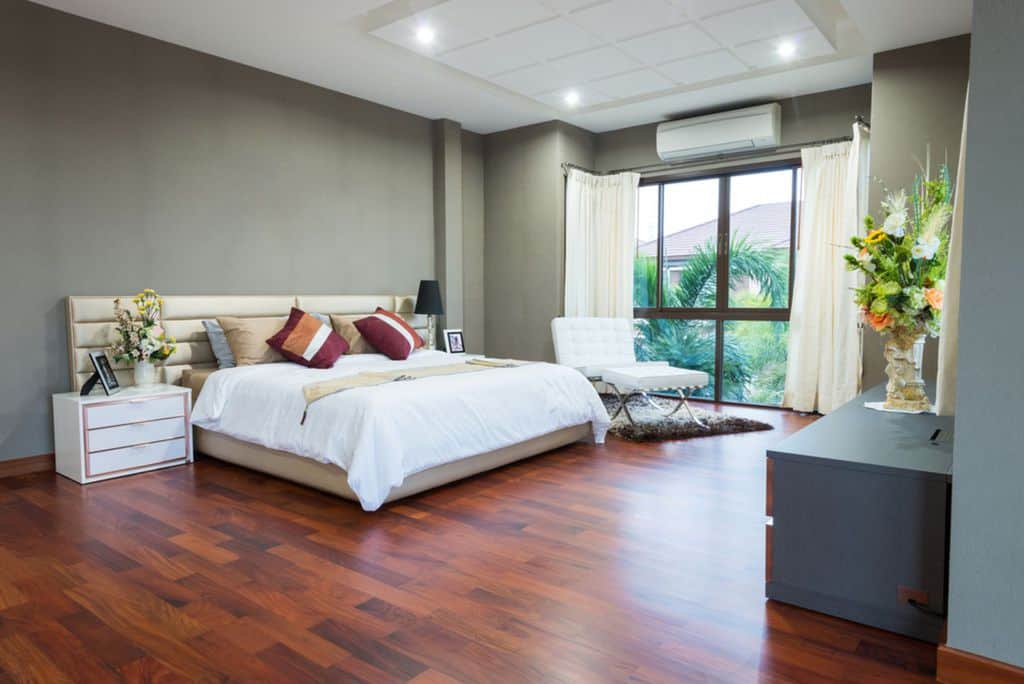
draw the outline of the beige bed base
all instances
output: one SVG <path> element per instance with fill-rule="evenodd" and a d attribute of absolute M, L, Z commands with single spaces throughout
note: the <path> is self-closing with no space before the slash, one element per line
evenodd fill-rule
<path fill-rule="evenodd" d="M 241 466 L 259 471 L 354 501 L 359 499 L 348 485 L 346 472 L 337 466 L 322 463 L 287 452 L 271 449 L 234 438 L 224 434 L 195 427 L 195 447 L 198 452 Z M 456 481 L 579 441 L 592 439 L 591 425 L 587 423 L 555 431 L 527 441 L 425 470 L 408 477 L 401 486 L 392 490 L 385 499 L 387 503 Z"/>
<path fill-rule="evenodd" d="M 222 295 L 165 296 L 164 320 L 167 331 L 178 339 L 178 350 L 161 366 L 162 381 L 192 387 L 193 401 L 199 395 L 204 381 L 217 367 L 201 320 L 223 316 L 287 316 L 292 306 L 323 314 L 371 314 L 378 306 L 399 313 L 421 334 L 425 335 L 426 317 L 414 314 L 415 297 L 400 295 L 288 295 L 252 296 Z M 347 483 L 347 474 L 339 467 L 321 463 L 286 452 L 270 449 L 211 431 L 195 427 L 194 449 L 207 455 L 353 500 L 358 499 Z M 591 427 L 588 423 L 553 432 L 521 443 L 426 470 L 407 478 L 403 485 L 389 493 L 386 503 L 492 469 L 578 441 L 592 439 Z M 67 302 L 68 361 L 72 388 L 78 390 L 92 373 L 88 353 L 111 344 L 114 325 L 113 296 L 69 296 Z M 114 370 L 123 386 L 131 383 L 131 370 L 117 363 Z M 125 305 L 130 305 L 132 296 L 124 296 Z"/>

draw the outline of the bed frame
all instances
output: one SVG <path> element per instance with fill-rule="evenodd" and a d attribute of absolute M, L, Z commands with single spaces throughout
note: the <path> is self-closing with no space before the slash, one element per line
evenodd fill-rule
<path fill-rule="evenodd" d="M 401 295 L 306 295 L 266 296 L 205 295 L 201 296 L 168 296 L 164 298 L 164 326 L 178 341 L 176 352 L 162 365 L 160 382 L 191 385 L 194 399 L 198 396 L 206 376 L 218 368 L 201 320 L 225 316 L 262 317 L 287 316 L 292 306 L 322 314 L 356 315 L 373 313 L 378 306 L 400 314 L 422 335 L 426 335 L 426 317 L 413 314 L 415 297 Z M 200 453 L 337 495 L 355 501 L 357 497 L 348 485 L 346 472 L 339 467 L 233 438 L 210 430 L 195 427 L 194 446 Z M 578 441 L 593 439 L 590 424 L 586 423 L 549 433 L 527 441 L 425 470 L 408 477 L 401 487 L 392 490 L 384 502 L 393 501 Z M 73 388 L 78 390 L 93 372 L 88 352 L 102 349 L 111 343 L 114 327 L 113 296 L 70 296 L 67 300 L 67 322 L 69 370 Z M 132 371 L 124 364 L 115 364 L 115 373 L 123 386 L 132 384 Z M 121 296 L 127 307 L 131 303 L 132 296 Z"/>

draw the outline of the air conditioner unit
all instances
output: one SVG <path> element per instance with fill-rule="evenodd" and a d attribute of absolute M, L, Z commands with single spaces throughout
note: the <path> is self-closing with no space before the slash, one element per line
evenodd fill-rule
<path fill-rule="evenodd" d="M 728 153 L 735 153 L 779 146 L 781 142 L 780 104 L 774 103 L 659 124 L 657 131 L 657 152 L 662 161 L 675 162 Z"/>

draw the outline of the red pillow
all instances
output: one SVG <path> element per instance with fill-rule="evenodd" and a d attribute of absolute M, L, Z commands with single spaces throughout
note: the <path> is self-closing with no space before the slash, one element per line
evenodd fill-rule
<path fill-rule="evenodd" d="M 424 346 L 424 341 L 416 332 L 401 316 L 378 307 L 373 315 L 353 322 L 355 326 L 363 337 L 375 348 L 393 360 L 406 360 L 413 350 Z"/>
<path fill-rule="evenodd" d="M 332 367 L 339 357 L 348 351 L 348 343 L 328 325 L 318 318 L 299 309 L 293 307 L 285 326 L 273 336 L 266 340 L 267 344 L 289 360 L 307 367 L 323 369 Z"/>

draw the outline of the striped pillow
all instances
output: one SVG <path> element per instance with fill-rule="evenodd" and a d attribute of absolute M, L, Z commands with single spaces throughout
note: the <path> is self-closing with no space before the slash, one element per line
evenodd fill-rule
<path fill-rule="evenodd" d="M 424 341 L 406 321 L 396 313 L 390 312 L 378 307 L 375 313 L 368 317 L 355 321 L 354 325 L 359 332 L 373 347 L 393 360 L 404 360 L 416 349 L 424 346 Z"/>
<path fill-rule="evenodd" d="M 269 346 L 279 352 L 287 359 L 307 367 L 324 369 L 332 367 L 339 357 L 348 350 L 348 343 L 337 334 L 329 324 L 325 324 L 321 318 L 293 307 L 287 322 L 282 329 L 266 341 Z"/>

